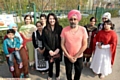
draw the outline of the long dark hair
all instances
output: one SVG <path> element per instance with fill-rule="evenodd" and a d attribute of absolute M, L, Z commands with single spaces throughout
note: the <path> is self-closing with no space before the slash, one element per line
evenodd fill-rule
<path fill-rule="evenodd" d="M 56 15 L 53 13 L 49 13 L 47 17 L 47 19 L 46 26 L 49 30 L 51 26 L 49 22 L 49 17 L 52 16 L 53 16 L 55 20 L 55 24 L 54 27 L 56 27 L 60 26 Z"/>

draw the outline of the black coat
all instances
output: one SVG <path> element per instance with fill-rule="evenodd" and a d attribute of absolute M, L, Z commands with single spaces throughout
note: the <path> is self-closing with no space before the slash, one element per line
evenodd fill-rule
<path fill-rule="evenodd" d="M 45 48 L 45 52 L 44 56 L 45 56 L 47 60 L 48 58 L 50 55 L 49 54 L 50 49 L 51 50 L 55 51 L 58 47 L 60 50 L 59 54 L 61 55 L 61 59 L 59 60 L 62 60 L 62 54 L 61 43 L 61 39 L 60 35 L 62 30 L 62 26 L 55 26 L 54 31 L 52 31 L 51 27 L 45 27 L 43 30 L 43 34 L 42 32 L 43 36 L 43 40 Z"/>
<path fill-rule="evenodd" d="M 35 32 L 33 32 L 32 36 L 32 40 L 34 48 L 38 48 L 43 49 L 44 47 L 43 39 L 43 35 L 40 35 L 39 31 L 37 29 L 36 33 L 36 37 L 35 34 Z M 38 45 L 38 41 L 41 41 L 41 47 L 39 46 Z"/>

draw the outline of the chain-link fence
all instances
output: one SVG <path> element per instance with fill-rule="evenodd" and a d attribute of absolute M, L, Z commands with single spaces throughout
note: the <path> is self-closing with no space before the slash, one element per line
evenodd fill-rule
<path fill-rule="evenodd" d="M 1 0 L 0 2 L 3 7 L 0 6 L 0 14 L 4 13 L 9 14 L 13 14 L 15 21 L 16 22 L 18 23 L 23 22 L 23 17 L 28 14 L 32 15 L 34 23 L 39 19 L 40 14 L 42 14 L 43 13 L 47 15 L 47 14 L 52 12 L 56 14 L 58 18 L 65 18 L 68 12 L 72 9 L 76 9 L 80 10 L 80 11 L 82 14 L 82 16 L 87 17 L 90 15 L 96 16 L 99 19 L 100 19 L 100 17 L 104 12 L 109 11 L 112 13 L 112 16 L 118 15 L 117 9 L 119 11 L 120 4 L 116 3 L 115 3 L 113 7 L 113 5 L 109 3 L 110 4 L 106 4 L 106 8 L 110 8 L 109 9 L 105 9 L 101 10 L 100 8 L 95 8 L 98 6 L 103 8 L 104 7 L 105 3 L 104 1 L 102 6 L 102 3 L 98 0 L 97 1 L 97 2 L 94 0 L 83 0 L 85 1 L 81 0 L 69 0 L 69 3 L 68 0 Z M 100 10 L 95 10 L 98 9 Z M 114 10 L 116 11 L 111 11 Z M 99 4 L 101 3 L 101 5 Z M 97 20 L 99 21 L 101 20 Z"/>

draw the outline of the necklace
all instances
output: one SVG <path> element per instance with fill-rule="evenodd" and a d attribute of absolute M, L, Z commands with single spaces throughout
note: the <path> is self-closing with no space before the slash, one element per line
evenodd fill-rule
<path fill-rule="evenodd" d="M 69 30 L 71 31 L 69 32 L 73 35 L 75 35 L 77 32 L 79 28 L 79 25 L 77 28 Z"/>

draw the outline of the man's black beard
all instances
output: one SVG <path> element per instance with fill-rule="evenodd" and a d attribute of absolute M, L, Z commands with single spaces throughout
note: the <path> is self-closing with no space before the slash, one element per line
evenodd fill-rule
<path fill-rule="evenodd" d="M 70 27 L 72 28 L 75 28 L 76 26 L 76 24 L 74 23 L 70 23 Z"/>

